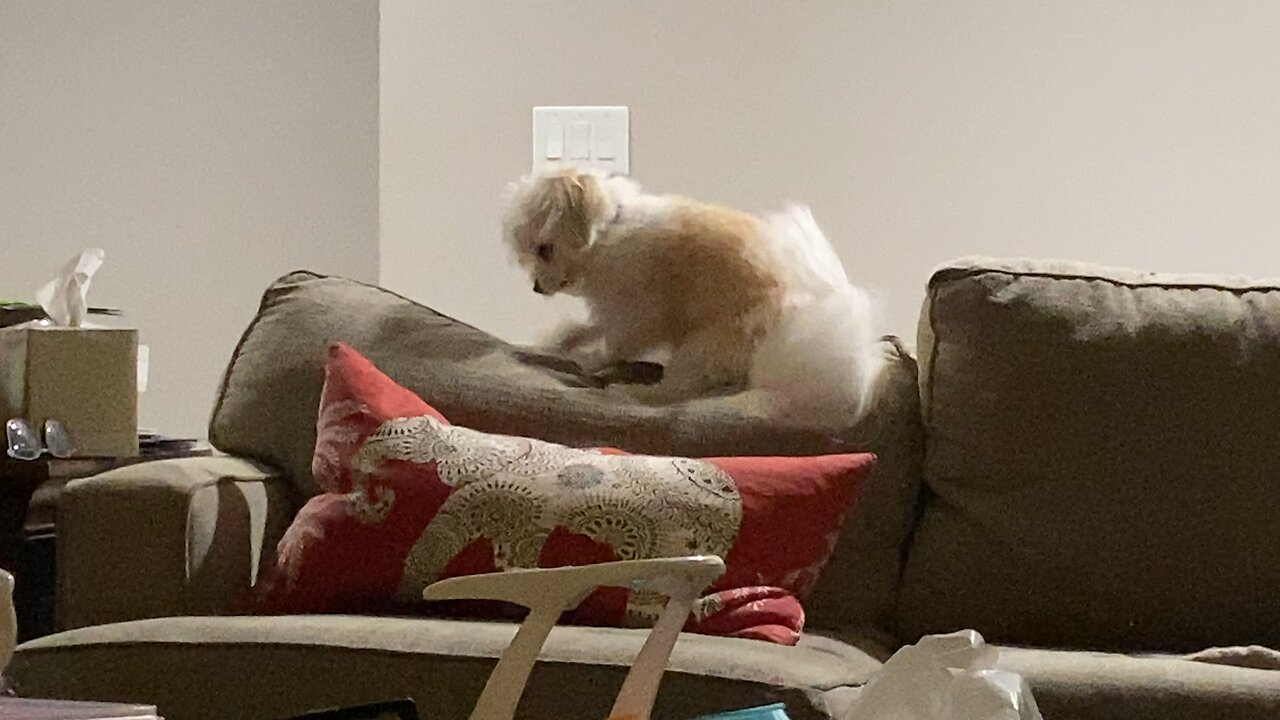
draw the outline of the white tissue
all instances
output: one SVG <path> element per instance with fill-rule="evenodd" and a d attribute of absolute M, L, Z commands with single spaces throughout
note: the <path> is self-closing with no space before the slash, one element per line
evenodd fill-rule
<path fill-rule="evenodd" d="M 901 648 L 864 685 L 856 699 L 839 714 L 840 720 L 1043 720 L 1025 679 L 1015 673 L 994 669 L 999 651 L 987 645 L 980 634 L 972 629 L 944 635 L 925 636 L 915 645 Z"/>
<path fill-rule="evenodd" d="M 36 298 L 54 325 L 69 327 L 81 327 L 88 313 L 87 294 L 92 277 L 102 265 L 105 253 L 102 249 L 93 248 L 85 250 L 66 264 L 58 275 L 36 291 Z"/>

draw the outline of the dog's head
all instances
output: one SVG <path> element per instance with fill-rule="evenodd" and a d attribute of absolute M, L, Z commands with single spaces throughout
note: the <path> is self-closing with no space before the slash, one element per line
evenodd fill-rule
<path fill-rule="evenodd" d="M 599 178 L 594 174 L 569 168 L 552 170 L 529 177 L 511 186 L 509 204 L 504 221 L 504 234 L 520 265 L 529 273 L 535 293 L 551 295 L 564 291 L 571 292 L 585 273 L 594 225 L 603 220 L 611 205 Z"/>

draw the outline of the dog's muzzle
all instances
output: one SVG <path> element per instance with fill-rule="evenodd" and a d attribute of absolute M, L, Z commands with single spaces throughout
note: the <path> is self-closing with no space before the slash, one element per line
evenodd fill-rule
<path fill-rule="evenodd" d="M 533 287 L 534 292 L 538 294 L 545 295 L 549 294 L 545 288 L 537 281 L 535 281 Z"/>

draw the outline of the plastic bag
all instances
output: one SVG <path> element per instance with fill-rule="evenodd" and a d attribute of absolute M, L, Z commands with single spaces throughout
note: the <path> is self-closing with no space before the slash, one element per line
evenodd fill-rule
<path fill-rule="evenodd" d="M 1018 674 L 994 669 L 999 651 L 986 645 L 981 635 L 971 629 L 949 634 L 923 637 L 916 645 L 901 648 L 869 680 L 841 715 L 840 720 L 1043 720 L 1024 678 Z"/>

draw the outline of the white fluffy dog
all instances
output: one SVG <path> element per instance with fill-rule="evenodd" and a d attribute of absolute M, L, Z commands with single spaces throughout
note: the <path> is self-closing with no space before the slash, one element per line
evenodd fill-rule
<path fill-rule="evenodd" d="M 662 404 L 748 389 L 766 394 L 783 409 L 803 413 L 822 409 L 862 414 L 883 358 L 873 331 L 871 304 L 866 293 L 850 284 L 841 263 L 806 207 L 796 206 L 762 217 L 680 196 L 646 194 L 629 178 L 570 168 L 556 168 L 513 184 L 503 232 L 539 294 L 565 293 L 583 298 L 589 311 L 589 322 L 563 329 L 554 344 L 595 370 L 664 350 L 671 352 L 660 381 L 652 386 L 627 386 L 628 392 L 648 402 Z"/>

